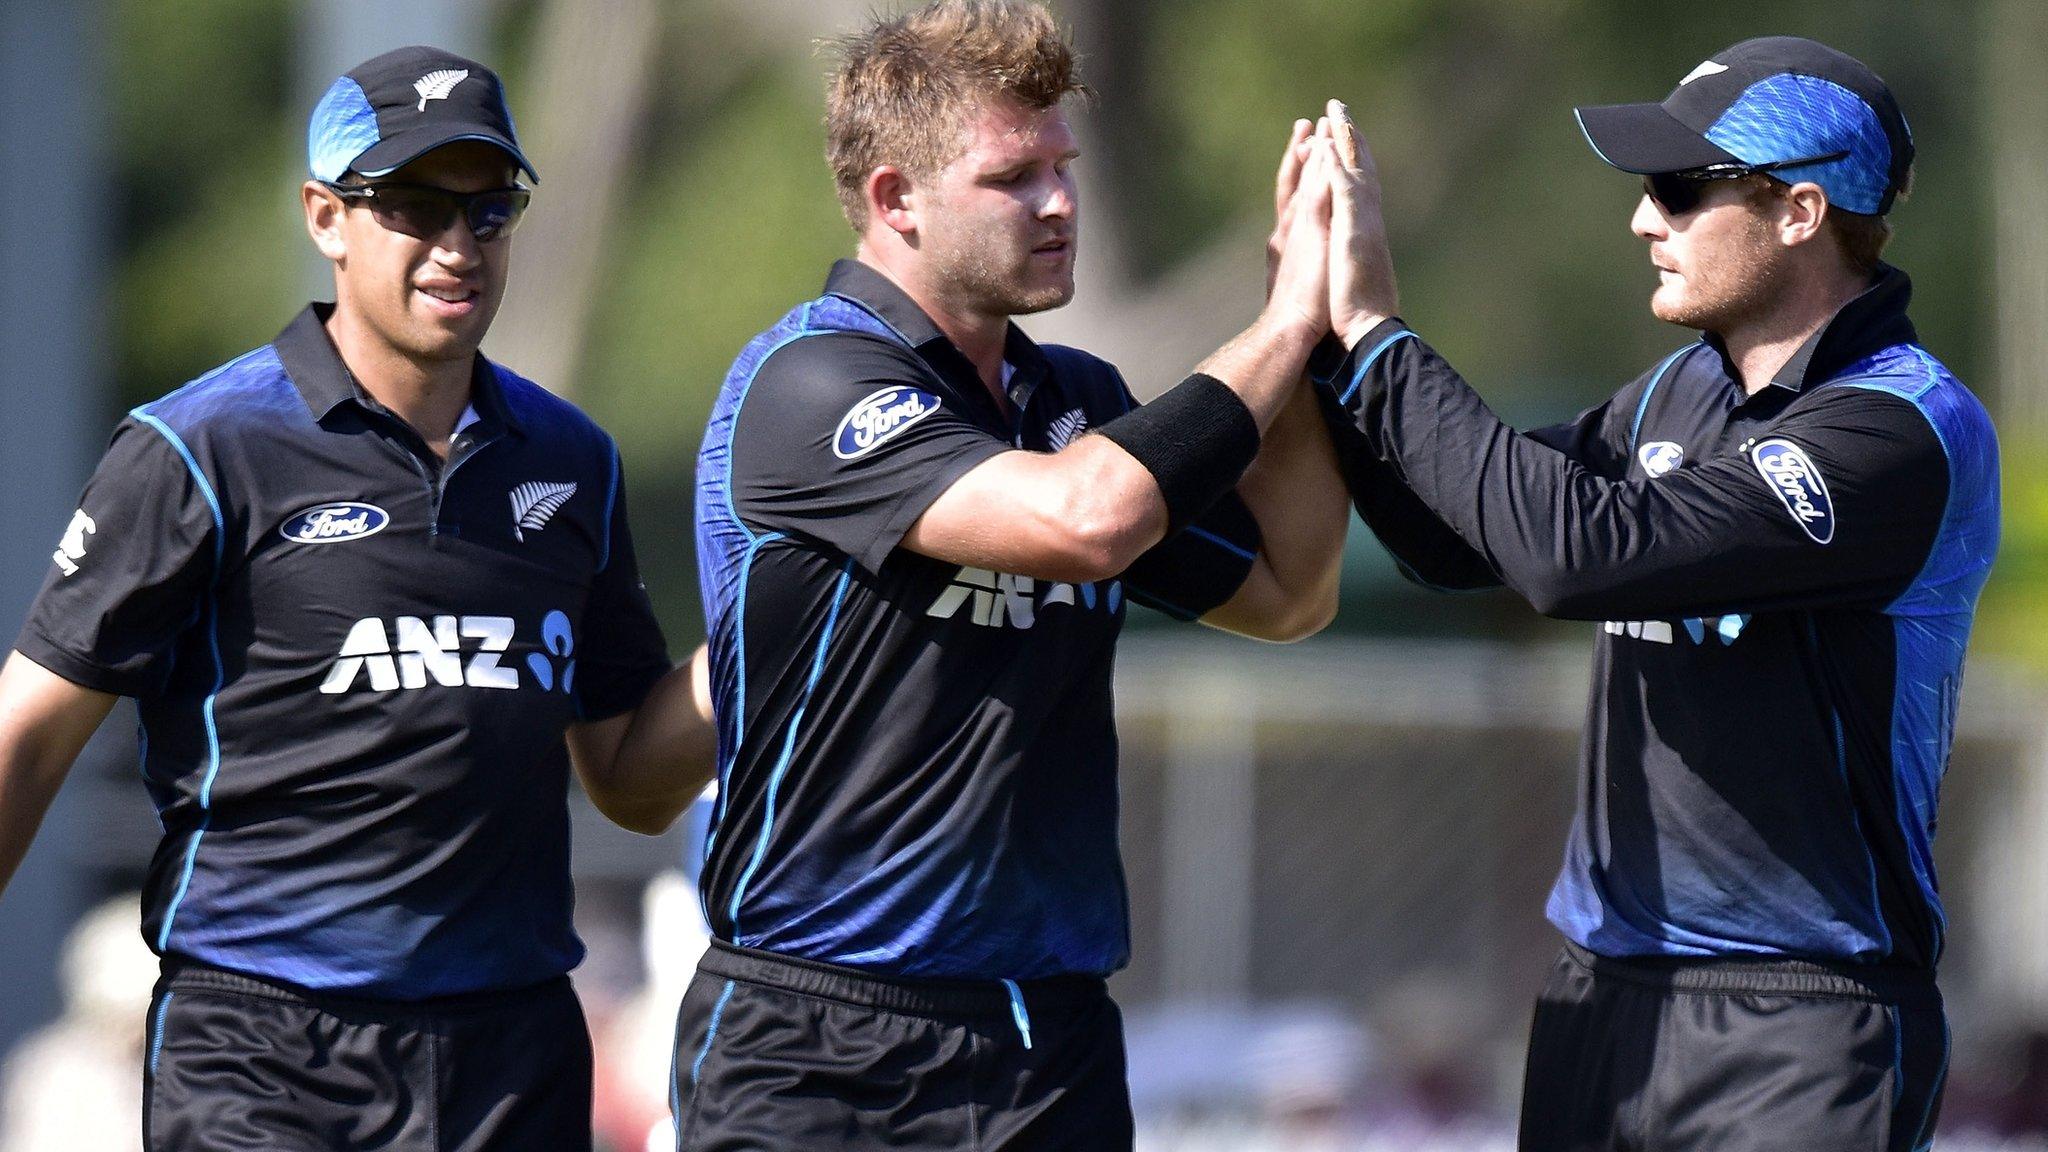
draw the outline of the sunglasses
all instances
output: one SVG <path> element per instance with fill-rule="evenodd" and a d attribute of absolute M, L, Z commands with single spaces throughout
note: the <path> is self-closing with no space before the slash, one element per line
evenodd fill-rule
<path fill-rule="evenodd" d="M 343 185 L 323 181 L 323 185 L 345 201 L 362 201 L 382 227 L 417 239 L 430 240 L 443 235 L 459 216 L 478 242 L 488 242 L 507 236 L 515 229 L 530 201 L 531 190 L 521 185 L 468 193 L 457 192 L 431 185 L 397 182 Z"/>
<path fill-rule="evenodd" d="M 1643 182 L 1644 193 L 1670 216 L 1682 216 L 1697 209 L 1709 184 L 1715 181 L 1737 179 L 1751 174 L 1839 160 L 1850 154 L 1845 150 L 1823 154 L 1753 165 L 1736 163 L 1722 164 L 1677 172 L 1645 174 Z"/>

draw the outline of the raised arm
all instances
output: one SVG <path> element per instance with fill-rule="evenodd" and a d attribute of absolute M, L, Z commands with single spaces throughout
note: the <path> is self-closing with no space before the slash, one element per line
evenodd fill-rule
<path fill-rule="evenodd" d="M 1941 523 L 1950 480 L 1944 450 L 1927 416 L 1910 400 L 1883 390 L 1830 387 L 1800 398 L 1755 443 L 1653 479 L 1629 479 L 1503 424 L 1454 369 L 1397 318 L 1377 183 L 1368 152 L 1357 166 L 1336 171 L 1331 287 L 1333 329 L 1348 347 L 1346 414 L 1372 456 L 1392 463 L 1412 493 L 1510 586 L 1546 615 L 1592 619 L 1675 618 L 1831 604 L 1886 602 L 1915 578 Z"/>
<path fill-rule="evenodd" d="M 1056 453 L 1003 452 L 980 462 L 937 497 L 902 539 L 905 548 L 949 562 L 1056 580 L 1087 581 L 1115 578 L 1169 533 L 1187 524 L 1239 482 L 1266 433 L 1297 394 L 1309 351 L 1325 330 L 1329 148 L 1311 153 L 1303 183 L 1311 198 L 1292 222 L 1267 304 L 1254 324 L 1202 363 L 1191 377 L 1146 406 L 1120 417 Z"/>

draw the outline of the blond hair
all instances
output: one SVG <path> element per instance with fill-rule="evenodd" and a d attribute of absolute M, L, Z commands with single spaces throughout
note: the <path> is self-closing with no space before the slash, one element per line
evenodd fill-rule
<path fill-rule="evenodd" d="M 843 212 L 857 232 L 866 226 L 866 178 L 877 166 L 894 165 L 915 176 L 933 174 L 960 154 L 971 115 L 994 100 L 1009 99 L 1032 111 L 1053 108 L 1069 93 L 1087 95 L 1070 43 L 1045 7 L 1029 0 L 935 0 L 907 14 L 876 22 L 836 43 L 840 63 L 831 80 L 827 98 L 827 155 Z"/>

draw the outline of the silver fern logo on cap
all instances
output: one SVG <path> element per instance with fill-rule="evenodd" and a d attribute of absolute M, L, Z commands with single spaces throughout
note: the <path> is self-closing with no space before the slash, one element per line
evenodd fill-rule
<path fill-rule="evenodd" d="M 534 481 L 520 485 L 511 491 L 510 498 L 513 512 L 515 538 L 523 544 L 525 531 L 538 531 L 544 528 L 553 516 L 577 490 L 577 483 L 551 483 Z"/>
<path fill-rule="evenodd" d="M 423 112 L 427 101 L 437 99 L 446 99 L 456 85 L 469 77 L 468 69 L 450 69 L 431 72 L 414 82 L 414 88 L 420 97 L 417 110 Z"/>

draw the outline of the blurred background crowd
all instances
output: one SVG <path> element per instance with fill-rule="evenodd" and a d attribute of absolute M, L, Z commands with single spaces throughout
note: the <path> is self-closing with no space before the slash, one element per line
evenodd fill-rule
<path fill-rule="evenodd" d="M 1920 170 L 1889 258 L 1912 274 L 1922 339 L 1990 404 L 2004 444 L 2005 538 L 1977 626 L 1937 853 L 1953 934 L 1943 972 L 1955 1033 L 1943 1148 L 2048 1148 L 2048 461 L 2048 5 L 2028 0 L 1733 0 L 1709 6 L 1666 0 L 1059 0 L 1099 99 L 1079 113 L 1083 222 L 1078 301 L 1024 327 L 1116 360 L 1142 395 L 1169 385 L 1256 310 L 1273 169 L 1291 119 L 1343 96 L 1378 154 L 1406 314 L 1513 421 L 1565 419 L 1690 337 L 1648 316 L 1652 269 L 1626 225 L 1640 188 L 1595 160 L 1569 115 L 1572 104 L 1657 99 L 1711 51 L 1754 34 L 1808 34 L 1862 57 L 1889 81 L 1915 128 Z M 270 338 L 326 280 L 297 216 L 307 111 L 333 75 L 386 47 L 430 41 L 494 64 L 544 183 L 515 244 L 513 287 L 485 351 L 583 405 L 621 441 L 644 568 L 676 655 L 701 638 L 689 519 L 694 455 L 709 400 L 738 346 L 820 285 L 828 261 L 852 249 L 822 157 L 822 45 L 866 16 L 868 0 L 4 0 L 0 24 L 0 615 L 19 620 L 84 479 L 120 412 Z M 1340 620 L 1324 636 L 1284 650 L 1199 633 L 1134 610 L 1118 677 L 1135 961 L 1115 982 L 1129 1022 L 1132 1084 L 1146 1150 L 1510 1149 L 1528 1007 L 1558 942 L 1540 911 L 1563 847 L 1592 626 L 1542 621 L 1507 594 L 1435 599 L 1404 585 L 1368 534 L 1354 526 Z M 135 773 L 134 727 L 117 713 L 80 762 L 0 911 L 0 1152 L 136 1148 L 143 1008 L 155 967 L 140 938 L 133 894 L 158 829 Z M 599 1046 L 598 1135 L 611 1152 L 664 1147 L 673 1008 L 703 942 L 683 829 L 649 840 L 612 828 L 578 803 L 579 920 L 592 954 L 577 976 Z"/>

